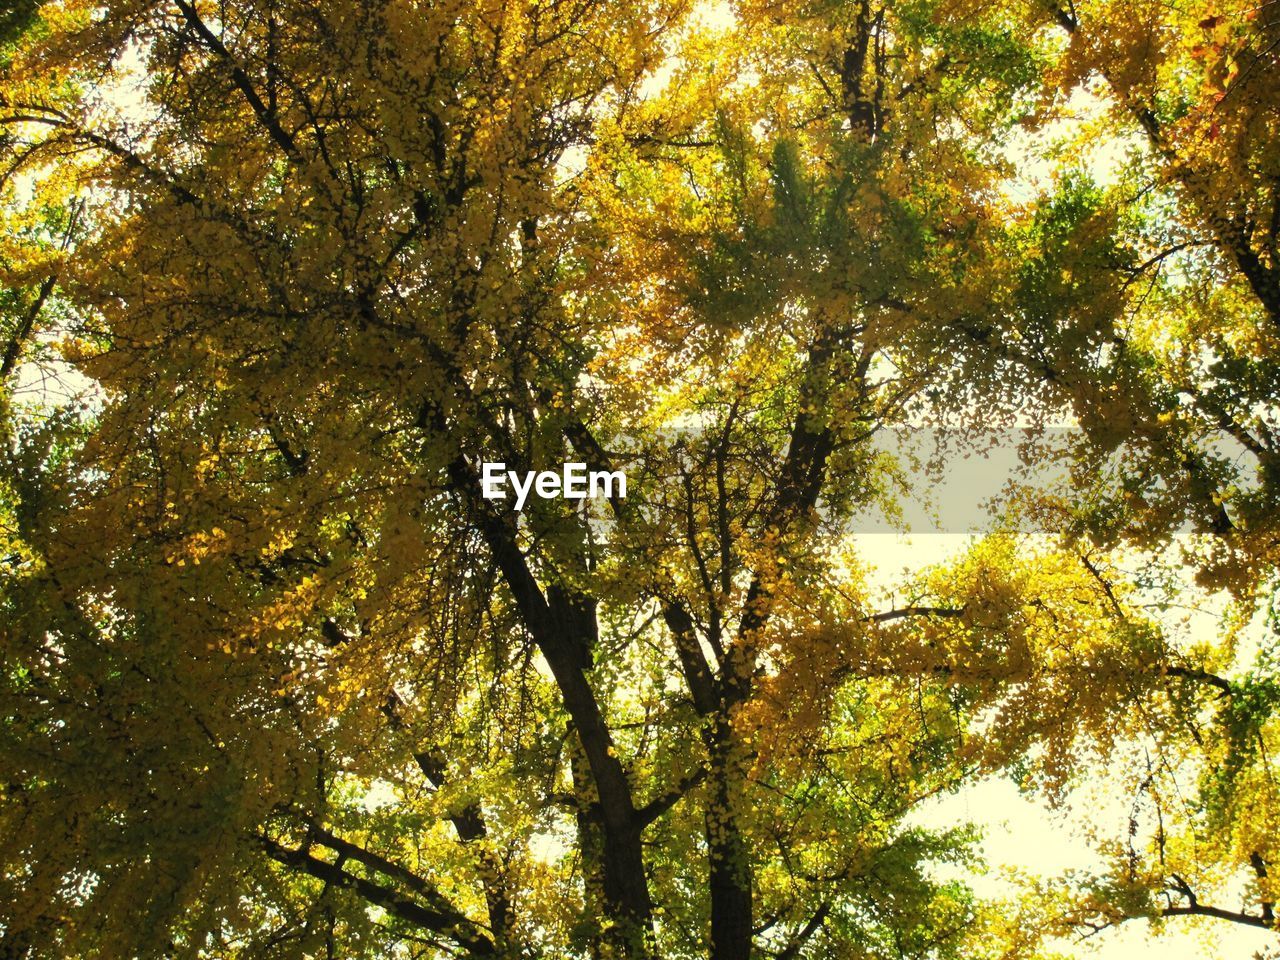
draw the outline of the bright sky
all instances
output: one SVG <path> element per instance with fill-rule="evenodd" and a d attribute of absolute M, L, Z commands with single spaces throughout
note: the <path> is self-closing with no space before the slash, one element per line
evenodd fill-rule
<path fill-rule="evenodd" d="M 913 821 L 920 826 L 942 827 L 967 822 L 979 825 L 984 833 L 983 849 L 991 869 L 985 877 L 966 873 L 964 878 L 980 895 L 1010 895 L 1013 889 L 998 878 L 999 867 L 1009 867 L 1047 877 L 1059 876 L 1066 870 L 1087 871 L 1097 866 L 1098 859 L 1065 813 L 1057 816 L 1021 794 L 1009 779 L 984 781 L 953 795 L 926 804 Z M 1109 960 L 1223 960 L 1228 957 L 1245 960 L 1264 948 L 1277 946 L 1275 934 L 1218 920 L 1190 921 L 1186 918 L 1173 918 L 1159 937 L 1154 935 L 1151 925 L 1144 921 L 1134 921 L 1083 940 L 1060 942 L 1059 949 L 1068 955 Z"/>
<path fill-rule="evenodd" d="M 1069 797 L 1067 809 L 1053 812 L 1040 798 L 1024 795 L 1010 778 L 991 778 L 971 784 L 954 794 L 929 799 L 907 818 L 908 825 L 938 829 L 972 823 L 983 831 L 982 848 L 989 870 L 977 876 L 967 869 L 945 868 L 939 873 L 962 880 L 984 897 L 1012 897 L 1016 889 L 999 875 L 1004 867 L 1050 879 L 1062 876 L 1065 871 L 1098 871 L 1102 861 L 1083 834 L 1086 824 L 1100 825 L 1106 835 L 1121 836 L 1127 824 L 1127 797 L 1117 794 L 1105 798 L 1105 785 L 1095 782 L 1093 791 Z M 1137 920 L 1080 941 L 1061 941 L 1057 948 L 1066 955 L 1107 960 L 1246 960 L 1265 948 L 1277 949 L 1276 935 L 1224 921 L 1173 918 L 1158 937 L 1149 923 Z M 874 586 L 887 591 L 904 570 L 915 571 L 956 556 L 975 540 L 974 534 L 932 532 L 907 535 L 864 533 L 854 535 L 859 550 L 876 572 Z M 1192 627 L 1210 626 L 1215 619 L 1207 615 Z M 1224 908 L 1239 908 L 1245 904 L 1221 903 Z"/>

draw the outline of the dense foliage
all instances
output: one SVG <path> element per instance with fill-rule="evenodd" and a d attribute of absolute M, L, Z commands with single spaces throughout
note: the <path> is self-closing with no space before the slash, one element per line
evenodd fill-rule
<path fill-rule="evenodd" d="M 32 0 L 0 14 L 0 374 L 0 957 L 1032 957 L 1055 947 L 1050 935 L 1184 915 L 1273 929 L 1280 800 L 1269 757 L 1280 739 L 1280 670 L 1271 608 L 1280 549 L 1280 5 L 1142 0 L 689 3 L 684 0 Z M 1010 776 L 1049 804 L 1104 778 L 1131 813 L 1127 830 L 1101 839 L 1097 870 L 992 904 L 953 878 L 976 866 L 971 829 L 925 830 L 911 816 L 926 801 L 991 775 Z M 956 457 L 1017 426 L 1032 467 L 1065 470 L 1065 486 L 1027 485 L 967 550 L 915 574 L 881 570 L 853 530 L 931 475 L 893 452 L 897 439 L 933 428 Z M 486 501 L 478 478 L 483 461 L 542 471 L 573 461 L 628 474 L 625 499 Z M 1214 592 L 1225 616 L 1179 626 L 1178 606 Z"/>

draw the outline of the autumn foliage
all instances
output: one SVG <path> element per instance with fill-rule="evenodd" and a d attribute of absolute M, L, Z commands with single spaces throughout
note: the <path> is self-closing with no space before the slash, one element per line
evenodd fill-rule
<path fill-rule="evenodd" d="M 0 958 L 840 958 L 1047 957 L 1077 934 L 1133 920 L 1275 928 L 1280 678 L 1274 605 L 1280 540 L 1280 5 L 1140 0 L 691 3 L 684 0 L 24 0 L 0 15 Z M 1106 792 L 1128 817 L 1098 834 L 1092 874 L 1026 882 L 1003 903 L 978 896 L 962 878 L 981 869 L 974 829 L 921 826 L 927 803 L 990 777 L 1009 777 L 1051 808 L 1083 789 Z M 883 564 L 859 525 L 942 482 L 953 463 L 1016 433 L 1031 481 L 1000 493 L 984 533 L 911 572 Z M 481 463 L 521 470 L 625 470 L 626 498 L 484 500 Z M 922 431 L 946 439 L 932 468 L 905 452 Z"/>

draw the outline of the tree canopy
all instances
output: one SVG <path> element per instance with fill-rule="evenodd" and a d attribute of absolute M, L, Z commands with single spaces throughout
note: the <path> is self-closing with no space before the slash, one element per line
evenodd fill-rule
<path fill-rule="evenodd" d="M 1280 5 L 1236 2 L 869 0 L 692 3 L 687 0 L 31 0 L 0 15 L 0 837 L 0 957 L 1013 958 L 1047 956 L 1064 936 L 1138 919 L 1276 928 L 1280 666 L 1274 608 L 1280 525 Z M 1105 778 L 1128 823 L 1100 841 L 1097 870 L 992 902 L 955 877 L 979 869 L 975 830 L 920 827 L 921 805 L 990 776 L 1008 776 L 1048 805 Z M 1063 478 L 1013 489 L 982 538 L 915 572 L 886 570 L 856 531 L 870 511 L 890 517 L 935 474 L 906 454 L 908 438 L 932 430 L 956 458 L 1016 434 L 1031 473 Z M 481 495 L 482 463 L 524 472 L 575 464 L 627 475 L 626 496 L 490 500 Z M 1208 595 L 1224 613 L 1182 622 L 1178 610 Z"/>

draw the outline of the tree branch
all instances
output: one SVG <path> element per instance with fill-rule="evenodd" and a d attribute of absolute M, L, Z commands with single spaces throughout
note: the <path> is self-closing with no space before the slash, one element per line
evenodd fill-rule
<path fill-rule="evenodd" d="M 301 159 L 293 137 L 280 125 L 274 109 L 267 106 L 260 97 L 251 80 L 229 50 L 200 17 L 193 4 L 182 0 L 173 0 L 188 25 L 195 31 L 205 46 L 227 65 L 233 82 L 242 93 L 256 117 L 271 137 L 290 159 L 297 161 Z"/>
<path fill-rule="evenodd" d="M 317 857 L 304 849 L 291 849 L 265 836 L 258 836 L 258 842 L 267 855 L 281 864 L 341 888 L 350 889 L 369 902 L 385 909 L 393 915 L 413 925 L 447 937 L 472 956 L 491 956 L 497 952 L 493 942 L 479 931 L 474 923 L 451 907 L 425 906 L 373 881 L 349 873 L 340 866 Z M 409 873 L 361 848 L 335 838 L 334 852 L 347 854 L 368 866 L 370 862 L 385 864 L 394 872 L 389 873 L 380 866 L 373 868 L 392 877 L 396 872 Z M 415 875 L 408 874 L 420 883 L 426 883 Z M 327 841 L 321 841 L 327 846 L 332 845 Z"/>
<path fill-rule="evenodd" d="M 707 776 L 707 768 L 701 767 L 684 776 L 669 790 L 659 795 L 638 809 L 636 813 L 637 819 L 646 826 L 656 820 L 669 810 L 693 788 L 704 781 Z"/>
<path fill-rule="evenodd" d="M 965 611 L 964 607 L 949 607 L 913 605 L 862 617 L 862 622 L 880 623 L 917 616 L 925 617 L 956 618 L 962 616 Z"/>

